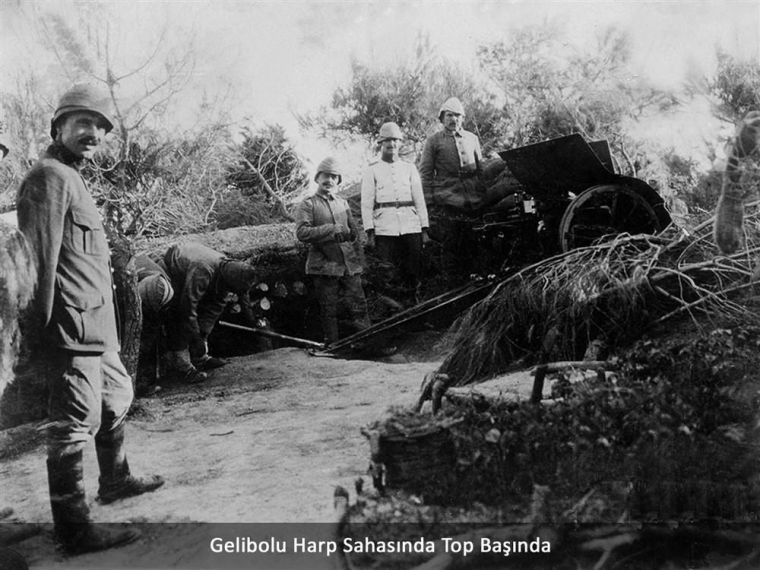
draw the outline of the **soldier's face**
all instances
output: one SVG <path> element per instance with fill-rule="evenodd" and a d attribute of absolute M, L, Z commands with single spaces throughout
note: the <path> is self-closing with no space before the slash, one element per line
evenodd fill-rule
<path fill-rule="evenodd" d="M 324 172 L 320 172 L 316 179 L 317 184 L 319 189 L 324 192 L 331 193 L 337 190 L 340 182 L 340 176 L 336 174 Z"/>
<path fill-rule="evenodd" d="M 401 141 L 393 138 L 383 140 L 380 144 L 381 148 L 381 155 L 383 160 L 389 161 L 393 161 L 397 159 L 399 155 L 399 150 Z"/>
<path fill-rule="evenodd" d="M 71 152 L 77 157 L 91 159 L 104 139 L 107 131 L 105 122 L 99 114 L 87 111 L 77 111 L 65 115 L 57 128 L 58 140 Z"/>
<path fill-rule="evenodd" d="M 464 116 L 450 111 L 445 111 L 443 117 L 442 121 L 445 128 L 450 131 L 455 131 L 460 130 L 463 124 Z"/>

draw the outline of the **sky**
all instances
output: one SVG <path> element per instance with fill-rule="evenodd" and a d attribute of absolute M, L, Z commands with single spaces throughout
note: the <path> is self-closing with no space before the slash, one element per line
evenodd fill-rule
<path fill-rule="evenodd" d="M 283 124 L 310 162 L 318 162 L 326 147 L 299 134 L 293 112 L 314 111 L 327 104 L 337 86 L 347 84 L 352 56 L 369 65 L 388 66 L 406 57 L 419 34 L 426 34 L 439 53 L 466 66 L 475 66 L 476 47 L 484 43 L 508 39 L 511 29 L 547 22 L 563 27 L 569 49 L 592 45 L 595 35 L 613 24 L 630 33 L 633 57 L 631 68 L 632 77 L 642 75 L 660 87 L 679 88 L 689 73 L 709 74 L 713 70 L 716 44 L 738 57 L 760 57 L 760 3 L 756 1 L 572 1 L 339 1 L 233 1 L 135 0 L 128 2 L 104 2 L 100 16 L 108 22 L 116 57 L 138 59 L 150 49 L 162 24 L 168 20 L 174 39 L 193 36 L 202 56 L 195 74 L 206 93 L 212 95 L 231 86 L 236 95 L 232 118 Z M 0 89 L 6 89 L 15 68 L 34 64 L 38 48 L 29 14 L 48 10 L 73 18 L 87 5 L 69 0 L 0 0 Z M 716 126 L 705 120 L 700 109 L 685 109 L 672 126 L 662 126 L 663 133 L 682 140 L 707 136 Z"/>

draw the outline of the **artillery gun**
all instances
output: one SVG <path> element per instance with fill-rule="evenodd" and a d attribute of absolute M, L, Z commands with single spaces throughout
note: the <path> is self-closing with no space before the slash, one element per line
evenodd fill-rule
<path fill-rule="evenodd" d="M 587 142 L 579 133 L 504 151 L 498 153 L 509 171 L 523 187 L 509 209 L 485 213 L 472 227 L 483 246 L 495 251 L 503 265 L 535 260 L 589 245 L 605 236 L 626 233 L 657 234 L 672 222 L 661 196 L 643 180 L 615 174 L 609 145 L 606 140 Z"/>
<path fill-rule="evenodd" d="M 484 275 L 475 276 L 470 282 L 401 312 L 358 333 L 342 339 L 326 347 L 326 353 L 334 353 L 362 344 L 371 337 L 385 335 L 394 330 L 441 313 L 457 314 L 485 297 L 494 285 L 525 264 L 578 248 L 592 245 L 595 241 L 622 233 L 637 234 L 657 234 L 666 228 L 672 221 L 661 196 L 643 180 L 616 174 L 607 140 L 588 142 L 578 133 L 500 152 L 499 156 L 506 164 L 504 175 L 513 176 L 519 184 L 511 200 L 501 201 L 507 204 L 486 213 L 472 222 L 472 229 L 482 247 L 477 255 L 489 254 L 498 263 Z"/>

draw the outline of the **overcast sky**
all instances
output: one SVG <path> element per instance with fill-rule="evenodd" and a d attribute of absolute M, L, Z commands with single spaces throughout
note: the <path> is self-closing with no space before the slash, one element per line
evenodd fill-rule
<path fill-rule="evenodd" d="M 277 122 L 293 129 L 295 124 L 290 109 L 307 112 L 327 103 L 335 87 L 347 81 L 351 56 L 382 66 L 404 57 L 420 32 L 427 34 L 440 53 L 465 65 L 473 64 L 476 47 L 488 41 L 508 40 L 511 29 L 546 21 L 563 27 L 569 47 L 589 45 L 596 33 L 613 24 L 630 32 L 633 56 L 632 75 L 642 75 L 664 87 L 679 87 L 690 70 L 708 74 L 713 70 L 716 44 L 740 57 L 760 57 L 760 2 L 754 0 L 642 2 L 616 1 L 481 1 L 327 2 L 305 1 L 186 1 L 134 0 L 107 3 L 111 34 L 119 40 L 120 55 L 137 54 L 151 46 L 156 27 L 169 20 L 174 33 L 194 33 L 201 50 L 208 56 L 199 71 L 208 90 L 223 86 L 220 77 L 231 78 L 239 94 L 234 116 Z M 34 65 L 34 48 L 28 13 L 22 17 L 17 6 L 29 7 L 31 0 L 1 0 L 0 77 L 5 90 L 10 72 L 18 66 Z M 71 0 L 36 1 L 36 10 L 61 11 L 71 17 L 77 5 Z"/>

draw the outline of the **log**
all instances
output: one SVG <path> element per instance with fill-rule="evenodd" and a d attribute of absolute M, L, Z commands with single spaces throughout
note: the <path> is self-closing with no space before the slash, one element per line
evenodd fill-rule
<path fill-rule="evenodd" d="M 248 260 L 274 256 L 284 257 L 305 255 L 305 247 L 296 239 L 294 223 L 277 223 L 254 226 L 249 226 L 216 231 L 200 234 L 174 235 L 140 239 L 135 242 L 134 246 L 137 253 L 144 253 L 161 256 L 173 243 L 196 242 L 207 246 L 226 255 L 231 259 L 242 260 Z"/>

